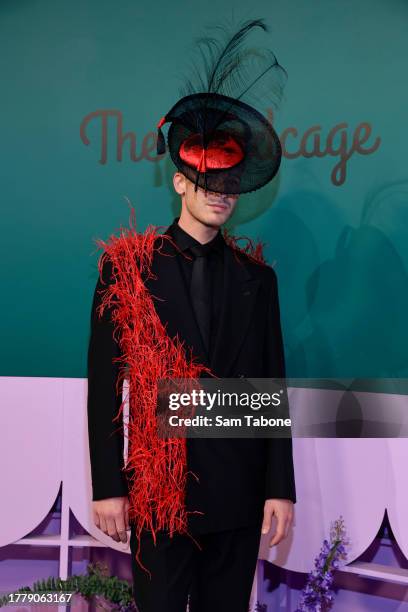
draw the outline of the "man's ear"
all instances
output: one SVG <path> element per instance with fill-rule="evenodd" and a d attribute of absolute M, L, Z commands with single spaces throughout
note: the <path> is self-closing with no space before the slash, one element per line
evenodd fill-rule
<path fill-rule="evenodd" d="M 182 196 L 185 194 L 186 190 L 186 178 L 183 174 L 179 172 L 175 172 L 173 176 L 173 185 L 176 192 L 177 193 Z"/>

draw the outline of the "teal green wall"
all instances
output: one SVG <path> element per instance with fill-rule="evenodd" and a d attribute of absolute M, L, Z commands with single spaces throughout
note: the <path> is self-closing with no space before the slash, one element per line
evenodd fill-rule
<path fill-rule="evenodd" d="M 101 109 L 121 112 L 124 130 L 136 134 L 136 153 L 140 156 L 143 140 L 175 101 L 183 72 L 188 72 L 188 55 L 192 38 L 202 33 L 201 24 L 216 21 L 216 16 L 265 17 L 271 26 L 271 45 L 289 75 L 285 98 L 274 123 L 279 135 L 289 127 L 298 130 L 298 138 L 288 137 L 287 149 L 277 181 L 257 193 L 240 198 L 233 226 L 235 233 L 267 241 L 267 255 L 278 273 L 288 369 L 290 376 L 376 377 L 407 376 L 408 248 L 407 114 L 408 4 L 402 1 L 299 0 L 243 2 L 147 2 L 86 0 L 65 2 L 46 0 L 13 2 L 4 0 L 0 5 L 0 53 L 2 92 L 0 97 L 2 249 L 1 375 L 85 377 L 91 299 L 97 275 L 94 237 L 106 238 L 128 222 L 128 198 L 135 207 L 140 231 L 148 224 L 169 225 L 179 208 L 171 188 L 172 166 L 168 158 L 157 163 L 144 158 L 133 162 L 125 145 L 122 162 L 115 159 L 115 120 L 109 118 L 107 162 L 100 164 L 100 130 L 95 119 L 87 125 L 88 147 L 80 138 L 80 127 L 86 116 Z M 346 178 L 340 185 L 333 184 L 332 173 L 340 155 L 310 156 L 311 139 L 301 155 L 293 156 L 305 131 L 319 124 L 323 151 L 330 131 L 343 122 L 348 125 L 333 139 L 333 150 L 339 147 L 341 137 L 349 152 L 357 125 L 368 122 L 372 133 L 362 148 L 378 147 L 371 154 L 352 153 L 346 165 Z"/>

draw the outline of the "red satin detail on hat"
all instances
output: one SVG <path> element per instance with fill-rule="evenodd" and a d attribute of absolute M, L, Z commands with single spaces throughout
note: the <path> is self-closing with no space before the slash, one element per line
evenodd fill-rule
<path fill-rule="evenodd" d="M 198 172 L 203 173 L 205 173 L 207 169 L 206 156 L 206 154 L 207 150 L 203 148 L 202 151 L 199 163 L 198 162 L 197 168 Z"/>
<path fill-rule="evenodd" d="M 205 150 L 202 145 L 202 138 L 201 134 L 193 134 L 183 141 L 180 147 L 179 154 L 181 159 L 190 166 L 196 169 L 200 172 L 204 172 L 208 169 L 225 169 L 233 167 L 241 161 L 244 156 L 244 152 L 240 144 L 231 135 L 220 130 L 215 132 L 214 136 L 210 141 Z"/>
<path fill-rule="evenodd" d="M 165 122 L 166 124 L 166 120 L 167 121 L 165 116 L 162 116 L 157 125 L 157 127 L 158 129 L 162 127 Z"/>

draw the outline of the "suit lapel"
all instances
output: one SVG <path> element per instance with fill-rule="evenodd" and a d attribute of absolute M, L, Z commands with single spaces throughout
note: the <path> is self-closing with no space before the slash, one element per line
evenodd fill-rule
<path fill-rule="evenodd" d="M 144 284 L 153 297 L 156 312 L 166 328 L 168 335 L 174 338 L 177 334 L 179 339 L 192 349 L 193 355 L 196 361 L 209 367 L 209 361 L 206 351 L 194 313 L 190 298 L 182 272 L 181 265 L 177 256 L 178 250 L 165 238 L 160 247 L 160 252 L 155 252 L 152 264 L 153 276 L 145 280 Z"/>
<path fill-rule="evenodd" d="M 178 336 L 185 346 L 192 348 L 192 355 L 197 362 L 211 368 L 212 372 L 220 377 L 228 377 L 244 338 L 254 309 L 260 281 L 252 276 L 243 259 L 238 261 L 232 248 L 225 244 L 224 249 L 223 295 L 220 319 L 218 323 L 215 345 L 210 359 L 204 346 L 177 255 L 178 251 L 168 240 L 163 240 L 159 253 L 155 252 L 151 269 L 153 274 L 145 280 L 144 284 L 153 297 L 156 312 L 163 323 L 170 337 Z"/>
<path fill-rule="evenodd" d="M 224 271 L 223 296 L 221 312 L 214 349 L 211 356 L 210 365 L 213 372 L 220 377 L 228 377 L 236 357 L 241 346 L 251 319 L 259 287 L 260 281 L 252 276 L 248 268 L 241 258 L 238 261 L 233 248 L 225 244 L 224 251 Z"/>

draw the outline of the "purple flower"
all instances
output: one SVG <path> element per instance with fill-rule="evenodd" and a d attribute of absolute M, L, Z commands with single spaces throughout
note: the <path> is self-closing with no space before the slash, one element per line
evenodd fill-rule
<path fill-rule="evenodd" d="M 331 587 L 334 579 L 334 571 L 340 567 L 340 561 L 347 559 L 346 547 L 349 543 L 345 530 L 343 517 L 341 515 L 340 518 L 333 522 L 330 529 L 330 541 L 324 539 L 319 555 L 315 558 L 313 571 L 309 572 L 306 584 L 301 594 L 299 605 L 295 612 L 320 612 L 330 610 L 334 601 L 334 592 Z"/>

